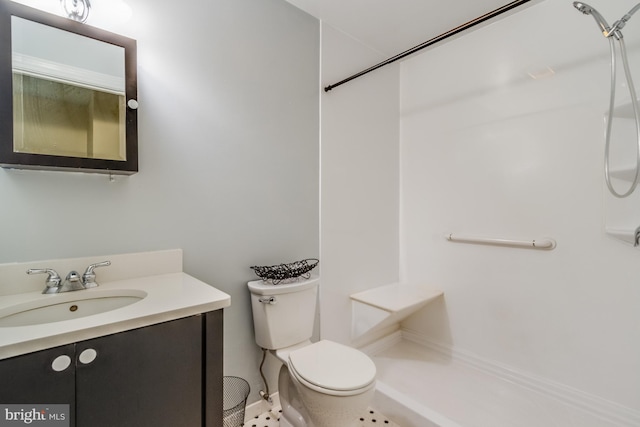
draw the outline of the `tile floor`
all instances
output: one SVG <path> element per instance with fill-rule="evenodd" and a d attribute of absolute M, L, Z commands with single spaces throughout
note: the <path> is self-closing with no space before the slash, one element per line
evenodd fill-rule
<path fill-rule="evenodd" d="M 279 427 L 280 407 L 276 406 L 271 410 L 257 417 L 246 422 L 243 427 Z M 361 417 L 361 427 L 377 427 L 381 426 L 388 427 L 401 427 L 371 408 L 368 412 Z"/>

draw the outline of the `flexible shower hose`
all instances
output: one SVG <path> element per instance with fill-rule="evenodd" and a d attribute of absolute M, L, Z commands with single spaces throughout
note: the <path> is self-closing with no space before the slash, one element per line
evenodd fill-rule
<path fill-rule="evenodd" d="M 615 197 L 624 198 L 632 194 L 636 188 L 638 184 L 640 176 L 640 119 L 637 98 L 628 62 L 626 48 L 622 37 L 619 38 L 620 47 L 626 79 L 631 98 L 632 105 L 636 128 L 636 136 L 637 142 L 635 175 L 632 183 L 630 187 L 626 192 L 622 193 L 617 192 L 613 187 L 610 174 L 609 159 L 611 139 L 611 133 L 615 100 L 616 70 L 616 55 L 614 37 L 609 37 L 611 57 L 611 89 L 609 111 L 606 128 L 605 139 L 605 147 L 604 164 L 605 180 L 609 190 Z"/>

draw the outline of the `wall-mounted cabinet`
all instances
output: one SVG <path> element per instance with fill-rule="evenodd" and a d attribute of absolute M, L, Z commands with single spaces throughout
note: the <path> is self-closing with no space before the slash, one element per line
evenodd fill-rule
<path fill-rule="evenodd" d="M 12 168 L 65 170 L 118 174 L 131 174 L 138 171 L 137 137 L 137 102 L 136 41 L 131 39 L 5 0 L 0 1 L 0 166 Z"/>

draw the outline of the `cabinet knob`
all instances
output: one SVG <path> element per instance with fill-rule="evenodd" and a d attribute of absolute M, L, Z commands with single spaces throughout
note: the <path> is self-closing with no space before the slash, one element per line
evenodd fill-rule
<path fill-rule="evenodd" d="M 93 362 L 96 359 L 97 355 L 97 351 L 94 349 L 89 348 L 82 351 L 80 355 L 79 356 L 79 361 L 83 364 L 89 364 Z"/>
<path fill-rule="evenodd" d="M 53 360 L 53 361 L 51 366 L 53 370 L 57 372 L 61 372 L 65 370 L 71 365 L 71 361 L 72 361 L 70 357 L 66 355 L 62 355 L 57 357 Z"/>

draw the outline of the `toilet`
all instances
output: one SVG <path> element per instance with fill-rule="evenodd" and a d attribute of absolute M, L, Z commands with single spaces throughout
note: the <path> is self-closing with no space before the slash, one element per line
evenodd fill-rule
<path fill-rule="evenodd" d="M 270 350 L 282 363 L 278 379 L 279 396 L 282 409 L 280 427 L 346 427 L 357 426 L 361 423 L 359 419 L 365 412 L 374 394 L 376 370 L 373 360 L 358 350 L 326 339 L 312 344 L 311 339 L 315 317 L 319 277 L 313 277 L 290 283 L 274 285 L 260 280 L 249 282 L 256 342 L 261 348 Z"/>

